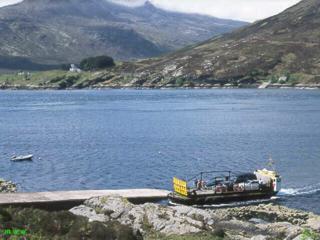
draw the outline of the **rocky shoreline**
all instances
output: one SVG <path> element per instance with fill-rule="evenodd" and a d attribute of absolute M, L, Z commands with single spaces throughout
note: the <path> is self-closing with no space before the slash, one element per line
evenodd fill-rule
<path fill-rule="evenodd" d="M 134 234 L 137 238 L 146 239 L 232 239 L 245 240 L 292 239 L 296 240 L 311 239 L 320 239 L 320 216 L 314 214 L 292 209 L 274 204 L 264 204 L 249 206 L 220 209 L 200 209 L 187 206 L 168 206 L 152 203 L 147 203 L 140 205 L 135 205 L 124 199 L 118 196 L 112 196 L 88 199 L 83 205 L 74 208 L 70 210 L 74 214 L 86 217 L 91 221 L 96 221 L 104 223 L 113 222 L 117 222 L 121 224 L 132 228 Z"/>
<path fill-rule="evenodd" d="M 53 212 L 32 208 L 18 208 L 14 207 L 0 208 L 0 222 L 7 230 L 16 228 L 27 229 L 26 237 L 41 239 L 92 239 L 97 240 L 101 239 L 122 240 L 154 240 L 158 239 L 179 240 L 223 240 L 278 240 L 282 239 L 289 240 L 320 240 L 320 216 L 313 213 L 292 209 L 271 203 L 227 208 L 203 209 L 186 206 L 171 206 L 155 203 L 148 203 L 136 205 L 118 195 L 90 198 L 82 204 L 67 211 L 57 211 Z M 14 183 L 0 179 L 0 192 L 16 192 L 17 188 Z M 0 232 L 0 237 L 4 237 Z M 43 222 L 49 223 L 44 225 Z"/>
<path fill-rule="evenodd" d="M 266 79 L 262 79 L 249 82 L 244 82 L 233 80 L 216 80 L 192 78 L 179 81 L 172 77 L 165 78 L 160 81 L 148 81 L 143 77 L 144 75 L 125 74 L 125 70 L 120 68 L 114 71 L 108 70 L 93 72 L 72 73 L 63 71 L 38 72 L 27 75 L 12 74 L 6 75 L 0 75 L 0 90 L 58 90 L 97 89 L 180 89 L 185 89 L 238 88 L 257 88 L 261 89 L 268 88 L 275 89 L 282 88 L 305 89 L 320 89 L 320 85 L 319 81 L 311 81 L 303 80 L 294 82 L 286 81 L 267 81 Z"/>
<path fill-rule="evenodd" d="M 187 86 L 189 85 L 183 86 L 168 85 L 162 86 L 145 86 L 123 85 L 111 84 L 109 85 L 95 85 L 88 87 L 78 88 L 80 87 L 72 87 L 64 88 L 44 86 L 29 85 L 25 86 L 16 85 L 10 86 L 12 85 L 6 86 L 0 86 L 0 90 L 85 90 L 92 90 L 115 89 L 122 89 L 145 90 L 149 90 L 158 89 L 162 90 L 179 89 L 185 90 L 192 89 L 286 89 L 309 90 L 320 90 L 320 84 L 300 84 L 296 85 L 276 84 L 271 84 L 266 87 L 261 87 L 262 85 L 243 85 L 238 86 L 228 85 L 215 85 L 201 84 L 193 86 Z"/>

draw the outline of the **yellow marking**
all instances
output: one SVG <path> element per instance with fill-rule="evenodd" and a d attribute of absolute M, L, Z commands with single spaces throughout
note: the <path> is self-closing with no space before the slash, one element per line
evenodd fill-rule
<path fill-rule="evenodd" d="M 187 196 L 188 195 L 187 190 L 187 182 L 179 179 L 175 177 L 173 179 L 173 187 L 175 192 L 184 196 Z"/>

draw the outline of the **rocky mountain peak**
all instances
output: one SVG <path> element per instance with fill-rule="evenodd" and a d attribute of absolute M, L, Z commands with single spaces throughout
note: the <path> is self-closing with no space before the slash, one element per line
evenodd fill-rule
<path fill-rule="evenodd" d="M 219 34 L 247 24 L 243 22 L 220 19 L 204 16 L 171 12 L 155 7 L 151 1 L 136 0 L 143 5 L 129 5 L 136 1 L 128 0 L 26 0 L 21 3 L 0 9 L 0 62 L 8 62 L 8 57 L 22 57 L 37 63 L 55 64 L 68 63 L 76 63 L 86 57 L 104 54 L 119 60 L 129 60 L 152 57 L 196 43 L 203 41 Z M 15 58 L 14 62 L 18 62 Z"/>
<path fill-rule="evenodd" d="M 151 8 L 155 8 L 155 7 L 151 1 L 149 0 L 147 0 L 144 4 L 145 7 Z"/>

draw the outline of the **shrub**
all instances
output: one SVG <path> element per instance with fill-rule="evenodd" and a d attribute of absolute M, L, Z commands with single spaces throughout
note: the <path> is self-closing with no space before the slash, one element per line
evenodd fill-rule
<path fill-rule="evenodd" d="M 176 86 L 180 87 L 183 86 L 184 82 L 184 79 L 180 78 L 176 79 L 175 82 Z"/>
<path fill-rule="evenodd" d="M 320 239 L 320 235 L 313 231 L 308 229 L 304 229 L 301 236 L 301 240 L 318 240 Z"/>
<path fill-rule="evenodd" d="M 60 67 L 61 70 L 65 71 L 69 71 L 70 67 L 71 64 L 61 64 Z"/>

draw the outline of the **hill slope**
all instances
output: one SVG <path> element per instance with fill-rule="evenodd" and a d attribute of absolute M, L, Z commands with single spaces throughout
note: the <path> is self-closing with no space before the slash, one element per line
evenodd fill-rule
<path fill-rule="evenodd" d="M 281 83 L 294 84 L 303 82 L 308 83 L 320 83 L 320 0 L 304 0 L 280 14 L 258 22 L 228 34 L 210 40 L 198 45 L 192 46 L 160 58 L 140 62 L 135 71 L 135 78 L 128 84 L 132 86 L 140 85 L 145 86 L 175 86 L 201 84 L 208 85 L 231 84 L 236 86 L 241 85 L 254 84 L 263 81 L 269 81 L 273 83 Z"/>
<path fill-rule="evenodd" d="M 46 64 L 57 64 L 69 62 L 77 62 L 88 56 L 106 54 L 118 59 L 124 60 L 142 58 L 154 56 L 183 47 L 189 44 L 205 40 L 215 35 L 229 31 L 246 23 L 197 15 L 176 13 L 158 9 L 148 2 L 142 6 L 133 8 L 115 4 L 106 0 L 26 0 L 19 4 L 0 8 L 0 56 L 9 56 L 22 57 L 37 63 Z"/>

